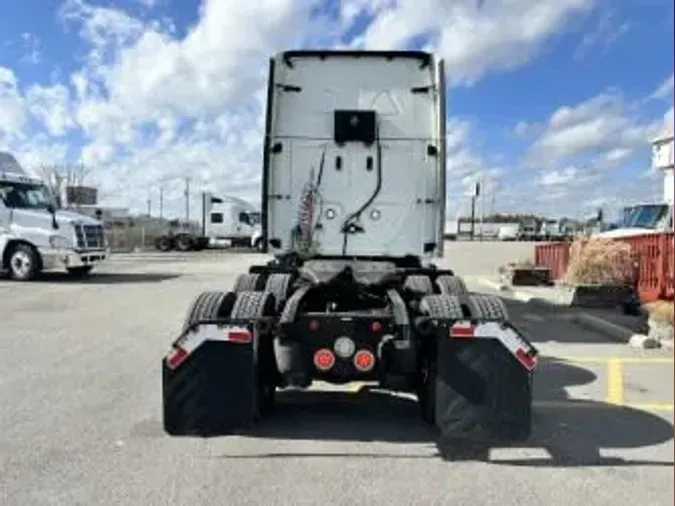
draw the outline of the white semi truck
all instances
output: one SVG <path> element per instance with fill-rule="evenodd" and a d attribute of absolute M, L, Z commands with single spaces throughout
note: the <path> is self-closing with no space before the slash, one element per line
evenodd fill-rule
<path fill-rule="evenodd" d="M 181 231 L 164 234 L 156 240 L 155 247 L 161 251 L 169 251 L 173 249 L 183 251 L 200 250 L 210 246 L 216 246 L 224 241 L 233 246 L 249 247 L 261 250 L 263 245 L 260 223 L 260 211 L 244 200 L 233 196 L 219 196 L 205 192 L 202 195 L 202 206 L 201 229 L 199 234 L 193 232 Z"/>
<path fill-rule="evenodd" d="M 11 154 L 2 152 L 0 156 L 0 250 L 2 262 L 1 266 L 14 280 L 27 281 L 36 278 L 42 271 L 55 270 L 65 271 L 75 276 L 84 276 L 109 256 L 102 222 L 77 213 L 56 209 L 54 197 L 43 181 L 29 176 Z"/>
<path fill-rule="evenodd" d="M 416 393 L 424 420 L 437 427 L 444 444 L 468 440 L 482 442 L 527 440 L 531 429 L 532 399 L 531 383 L 537 351 L 510 322 L 506 307 L 499 297 L 470 293 L 462 279 L 430 262 L 443 254 L 446 188 L 445 153 L 445 82 L 443 62 L 423 51 L 286 51 L 270 60 L 262 187 L 262 226 L 265 248 L 275 258 L 240 275 L 232 288 L 201 293 L 190 306 L 183 328 L 163 359 L 163 427 L 168 434 L 204 436 L 229 434 L 265 416 L 278 388 L 306 388 L 314 381 L 345 383 L 352 381 L 377 381 L 381 387 Z"/>

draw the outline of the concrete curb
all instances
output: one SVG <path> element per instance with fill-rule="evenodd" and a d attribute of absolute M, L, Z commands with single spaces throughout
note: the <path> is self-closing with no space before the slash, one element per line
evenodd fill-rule
<path fill-rule="evenodd" d="M 508 294 L 517 300 L 531 305 L 541 310 L 550 312 L 558 310 L 563 307 L 574 312 L 564 318 L 574 323 L 589 330 L 600 333 L 613 341 L 624 344 L 628 344 L 635 333 L 632 330 L 588 313 L 566 306 L 562 306 L 551 301 L 536 297 L 523 291 L 515 290 L 511 287 L 495 281 L 483 278 L 479 278 L 479 283 L 498 291 L 503 292 Z"/>
<path fill-rule="evenodd" d="M 631 342 L 631 338 L 635 335 L 635 331 L 593 315 L 581 311 L 571 315 L 571 320 L 578 325 L 592 331 L 599 332 L 612 340 L 623 344 L 627 344 Z"/>

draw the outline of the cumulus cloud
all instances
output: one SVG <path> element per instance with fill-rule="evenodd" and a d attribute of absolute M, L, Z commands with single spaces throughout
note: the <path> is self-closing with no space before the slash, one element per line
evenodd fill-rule
<path fill-rule="evenodd" d="M 324 0 L 258 0 L 250 3 L 231 0 L 202 0 L 196 21 L 180 36 L 171 19 L 151 19 L 146 8 L 141 18 L 131 11 L 82 0 L 65 0 L 58 11 L 63 28 L 81 39 L 83 46 L 76 54 L 78 66 L 70 75 L 57 74 L 52 85 L 19 83 L 14 70 L 0 67 L 0 147 L 13 150 L 24 164 L 70 160 L 82 161 L 89 169 L 90 183 L 101 185 L 101 197 L 106 204 L 144 210 L 148 194 L 158 195 L 160 185 L 164 190 L 165 212 L 182 214 L 185 177 L 190 179 L 193 189 L 232 193 L 256 202 L 260 194 L 261 152 L 267 58 L 280 49 L 298 47 L 355 47 L 386 49 L 423 45 L 446 59 L 450 86 L 470 85 L 489 75 L 513 69 L 537 58 L 572 21 L 594 9 L 596 0 L 343 0 L 336 6 Z M 635 119 L 632 109 L 616 94 L 610 92 L 582 103 L 561 108 L 536 123 L 520 122 L 514 132 L 532 145 L 527 161 L 555 160 L 547 169 L 524 182 L 514 178 L 521 168 L 507 165 L 475 140 L 481 126 L 467 119 L 448 119 L 448 210 L 465 209 L 476 182 L 483 182 L 483 193 L 507 208 L 538 203 L 522 192 L 545 187 L 551 196 L 582 182 L 589 166 L 572 159 L 579 154 L 595 153 L 596 162 L 615 167 L 631 159 L 653 125 Z M 162 0 L 137 0 L 137 4 L 150 8 L 163 4 Z M 673 90 L 671 84 L 654 95 L 663 97 Z"/>
<path fill-rule="evenodd" d="M 343 9 L 343 19 L 355 20 L 359 15 L 368 15 L 375 18 L 361 36 L 365 47 L 392 48 L 401 48 L 417 38 L 424 37 L 430 40 L 429 46 L 445 58 L 451 71 L 448 76 L 451 83 L 471 84 L 490 72 L 513 68 L 523 64 L 540 54 L 549 40 L 563 29 L 574 16 L 587 13 L 596 3 L 592 0 L 461 0 L 450 2 L 446 0 L 410 0 L 365 2 L 352 0 Z"/>
<path fill-rule="evenodd" d="M 604 93 L 575 105 L 559 107 L 545 123 L 545 128 L 534 142 L 527 157 L 528 166 L 550 169 L 580 156 L 592 156 L 596 167 L 603 170 L 617 166 L 630 159 L 633 154 L 648 145 L 660 127 L 660 121 L 653 119 L 644 121 L 637 118 L 633 109 L 621 96 L 615 93 Z"/>

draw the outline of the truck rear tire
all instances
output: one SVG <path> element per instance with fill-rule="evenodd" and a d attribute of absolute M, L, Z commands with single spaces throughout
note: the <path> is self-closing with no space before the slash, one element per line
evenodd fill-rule
<path fill-rule="evenodd" d="M 163 235 L 157 238 L 155 242 L 155 248 L 160 251 L 165 252 L 171 251 L 173 248 L 173 241 L 171 237 Z"/>
<path fill-rule="evenodd" d="M 218 436 L 230 434 L 240 428 L 245 428 L 257 422 L 262 412 L 270 405 L 274 395 L 274 386 L 266 384 L 269 377 L 273 377 L 268 361 L 270 353 L 264 350 L 271 348 L 269 336 L 256 332 L 252 343 L 234 343 L 223 341 L 206 341 L 193 352 L 177 369 L 169 369 L 165 358 L 162 363 L 163 375 L 163 402 L 164 430 L 172 436 Z M 222 293 L 218 292 L 205 292 L 196 299 L 190 309 L 186 322 L 225 317 L 247 321 L 255 326 L 259 318 L 274 314 L 274 296 L 263 292 Z"/>
<path fill-rule="evenodd" d="M 463 279 L 458 276 L 453 276 L 443 275 L 437 277 L 436 284 L 439 289 L 441 294 L 453 295 L 468 294 L 469 291 Z"/>
<path fill-rule="evenodd" d="M 20 281 L 29 281 L 35 279 L 41 270 L 41 259 L 37 250 L 33 247 L 27 244 L 18 244 L 12 247 L 7 257 L 7 265 L 10 277 L 15 280 Z"/>
<path fill-rule="evenodd" d="M 256 291 L 260 289 L 261 277 L 259 274 L 244 273 L 239 275 L 235 281 L 234 286 L 232 291 L 239 293 L 239 292 L 250 291 Z"/>
<path fill-rule="evenodd" d="M 447 339 L 436 337 L 435 353 L 429 353 L 423 362 L 418 395 L 423 417 L 427 423 L 435 424 L 439 428 L 442 439 L 446 442 L 461 442 L 523 441 L 529 437 L 531 430 L 532 402 L 532 386 L 531 375 L 497 339 Z M 419 307 L 421 313 L 442 322 L 450 323 L 469 318 L 464 316 L 460 297 L 447 295 L 428 295 L 421 300 Z M 485 295 L 470 295 L 468 299 L 471 318 L 478 320 L 487 319 L 503 321 L 509 317 L 502 301 L 498 297 Z"/>
<path fill-rule="evenodd" d="M 183 252 L 187 252 L 193 250 L 194 242 L 192 237 L 186 234 L 181 234 L 175 237 L 175 247 L 177 251 Z"/>
<path fill-rule="evenodd" d="M 426 294 L 430 294 L 434 292 L 432 283 L 428 276 L 420 275 L 409 275 L 405 280 L 404 285 L 404 289 L 408 289 L 412 291 Z"/>

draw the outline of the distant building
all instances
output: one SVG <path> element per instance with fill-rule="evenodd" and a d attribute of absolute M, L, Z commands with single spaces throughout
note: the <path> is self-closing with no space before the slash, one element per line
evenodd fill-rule
<path fill-rule="evenodd" d="M 86 206 L 96 205 L 98 202 L 98 192 L 97 188 L 85 186 L 68 186 L 66 189 L 66 200 L 69 206 L 85 205 Z"/>

